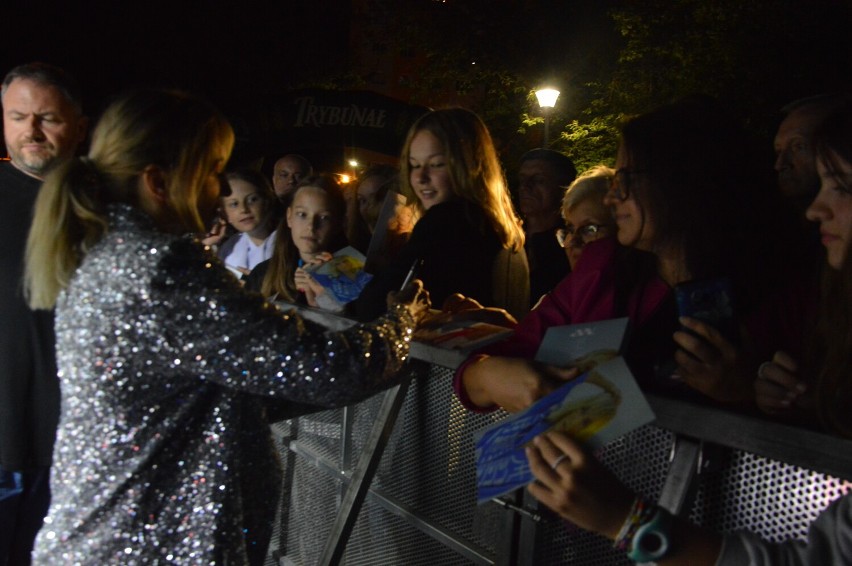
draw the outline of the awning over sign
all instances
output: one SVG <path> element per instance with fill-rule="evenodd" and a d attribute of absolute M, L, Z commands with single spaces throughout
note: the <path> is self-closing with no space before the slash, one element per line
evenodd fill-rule
<path fill-rule="evenodd" d="M 342 152 L 344 148 L 358 148 L 398 158 L 407 131 L 416 119 L 428 111 L 427 107 L 412 105 L 371 91 L 341 91 L 310 89 L 296 91 L 284 97 L 253 100 L 250 107 L 243 107 L 230 114 L 238 134 L 238 154 L 249 156 L 267 155 L 282 152 Z"/>

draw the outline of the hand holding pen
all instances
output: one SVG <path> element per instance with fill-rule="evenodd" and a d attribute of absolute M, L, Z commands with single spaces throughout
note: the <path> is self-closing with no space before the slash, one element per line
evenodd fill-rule
<path fill-rule="evenodd" d="M 431 307 L 431 303 L 428 291 L 424 288 L 421 280 L 414 278 L 417 270 L 423 261 L 416 260 L 407 274 L 399 291 L 389 293 L 387 298 L 388 306 L 396 304 L 401 304 L 406 305 L 417 322 L 419 322 L 428 312 Z"/>

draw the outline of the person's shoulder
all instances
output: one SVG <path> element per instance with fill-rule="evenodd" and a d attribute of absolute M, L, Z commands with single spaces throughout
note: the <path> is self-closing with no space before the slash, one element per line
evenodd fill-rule
<path fill-rule="evenodd" d="M 34 189 L 39 188 L 42 181 L 25 173 L 17 168 L 8 160 L 0 161 L 0 189 L 7 187 L 9 185 L 28 186 Z"/>
<path fill-rule="evenodd" d="M 459 199 L 454 199 L 439 203 L 432 206 L 422 215 L 415 226 L 425 223 L 433 223 L 448 218 L 459 216 L 464 213 L 464 203 Z"/>

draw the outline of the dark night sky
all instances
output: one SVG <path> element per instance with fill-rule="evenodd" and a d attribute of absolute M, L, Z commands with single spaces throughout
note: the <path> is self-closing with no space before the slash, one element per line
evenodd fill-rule
<path fill-rule="evenodd" d="M 58 9 L 44 8 L 43 13 L 28 4 L 3 10 L 0 29 L 3 44 L 0 65 L 4 72 L 16 64 L 33 60 L 44 60 L 66 68 L 81 82 L 89 111 L 96 112 L 105 99 L 127 88 L 144 85 L 178 87 L 202 93 L 215 102 L 227 101 L 247 91 L 261 92 L 285 90 L 293 84 L 293 79 L 312 71 L 332 70 L 340 61 L 340 56 L 348 37 L 346 29 L 348 2 L 271 2 L 253 3 L 212 1 L 176 2 L 167 4 L 122 1 L 82 4 L 77 9 L 69 3 Z"/>
<path fill-rule="evenodd" d="M 51 8 L 50 3 L 26 3 L 3 9 L 0 19 L 0 69 L 4 72 L 18 63 L 41 59 L 66 68 L 81 82 L 89 111 L 95 113 L 106 99 L 125 88 L 142 85 L 173 86 L 199 92 L 215 102 L 229 103 L 235 99 L 246 99 L 248 93 L 284 92 L 308 76 L 333 72 L 346 63 L 351 2 L 341 0 L 230 2 L 220 0 L 162 3 L 120 1 L 63 3 Z M 598 29 L 609 25 L 604 12 L 613 0 L 557 0 L 558 12 L 541 31 L 539 50 L 548 50 L 550 42 L 562 45 L 567 41 L 590 48 L 600 48 Z M 566 62 L 562 54 L 549 63 L 537 62 L 552 69 Z M 583 65 L 578 58 L 568 64 Z M 553 47 L 551 53 L 559 53 L 559 48 Z M 410 0 L 400 0 L 400 7 Z"/>
<path fill-rule="evenodd" d="M 285 92 L 309 78 L 344 71 L 348 62 L 349 26 L 353 2 L 341 0 L 230 2 L 215 0 L 163 3 L 117 1 L 57 4 L 24 2 L 4 8 L 0 20 L 0 69 L 2 73 L 23 62 L 41 60 L 61 66 L 77 77 L 83 90 L 85 111 L 95 117 L 114 94 L 136 86 L 176 87 L 200 93 L 232 115 L 251 103 L 253 94 L 265 97 Z M 609 25 L 604 11 L 613 0 L 540 0 L 557 12 L 537 37 L 539 44 L 527 46 L 532 50 L 557 54 L 551 62 L 533 58 L 545 77 L 552 68 L 565 64 L 564 54 L 549 44 L 571 42 L 591 48 L 595 45 L 595 29 Z M 399 0 L 400 10 L 410 0 Z"/>
<path fill-rule="evenodd" d="M 42 60 L 62 66 L 77 77 L 83 88 L 86 112 L 95 117 L 112 95 L 134 86 L 162 86 L 183 88 L 203 94 L 231 114 L 252 101 L 252 97 L 284 93 L 312 76 L 331 75 L 348 67 L 349 23 L 353 2 L 346 0 L 299 0 L 226 2 L 222 0 L 206 0 L 162 2 L 132 2 L 128 0 L 59 3 L 18 1 L 0 11 L 0 73 L 26 61 Z M 547 12 L 538 22 L 511 21 L 502 40 L 477 43 L 475 34 L 471 34 L 472 44 L 484 50 L 497 49 L 512 55 L 528 75 L 545 79 L 557 73 L 569 80 L 595 69 L 616 51 L 620 42 L 606 11 L 625 0 L 537 0 L 528 4 Z M 398 0 L 390 5 L 403 11 L 417 0 Z M 818 4 L 838 5 L 849 0 L 812 0 Z M 830 72 L 844 72 L 827 60 L 824 67 Z M 794 55 L 802 46 L 791 42 L 788 47 Z M 570 105 L 570 90 L 560 103 Z M 524 2 L 511 1 L 505 5 L 526 6 Z M 494 0 L 495 10 L 500 10 L 501 0 Z M 812 20 L 823 26 L 819 16 Z M 421 23 L 429 30 L 429 20 Z"/>

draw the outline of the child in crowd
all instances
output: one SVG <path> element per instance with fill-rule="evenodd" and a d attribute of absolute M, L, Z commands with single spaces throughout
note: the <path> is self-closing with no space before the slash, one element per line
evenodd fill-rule
<path fill-rule="evenodd" d="M 477 115 L 467 110 L 457 108 L 433 111 L 421 117 L 409 131 L 401 157 L 402 192 L 422 213 L 409 239 L 396 258 L 369 283 L 355 304 L 355 313 L 359 319 L 368 320 L 384 312 L 386 293 L 398 288 L 413 265 L 418 264 L 417 272 L 436 304 L 442 304 L 445 299 L 457 292 L 488 306 L 503 307 L 517 317 L 528 309 L 529 285 L 528 267 L 523 249 L 524 234 L 510 198 L 492 139 L 485 125 Z"/>
<path fill-rule="evenodd" d="M 226 221 L 237 233 L 227 239 L 219 248 L 217 254 L 227 267 L 241 277 L 248 274 L 258 264 L 270 258 L 276 239 L 276 231 L 273 224 L 277 202 L 270 183 L 262 173 L 249 169 L 240 169 L 227 174 L 227 188 L 223 192 L 220 199 L 222 210 Z"/>
<path fill-rule="evenodd" d="M 852 493 L 833 502 L 810 526 L 807 543 L 796 540 L 773 545 L 747 533 L 718 534 L 697 527 L 634 494 L 577 443 L 562 433 L 549 433 L 536 438 L 527 453 L 536 482 L 529 486 L 530 493 L 565 519 L 614 540 L 615 546 L 626 551 L 632 560 L 670 566 L 736 565 L 770 566 L 779 564 L 852 565 Z M 772 362 L 761 367 L 760 376 L 755 384 L 758 406 L 774 414 L 807 411 L 833 432 L 852 438 L 852 421 L 849 410 L 852 393 L 852 261 L 852 106 L 847 106 L 828 118 L 816 133 L 817 167 L 822 182 L 819 192 L 807 211 L 808 218 L 819 223 L 826 259 L 816 332 L 809 339 L 811 351 L 803 366 L 808 373 L 799 374 L 796 361 L 781 353 Z M 807 382 L 803 376 L 810 374 L 816 378 Z M 811 403 L 799 403 L 810 395 Z"/>
<path fill-rule="evenodd" d="M 278 230 L 279 234 L 270 259 L 259 264 L 252 272 L 246 282 L 247 288 L 262 292 L 263 296 L 294 303 L 303 302 L 311 306 L 319 306 L 337 311 L 342 307 L 332 302 L 324 302 L 329 299 L 322 286 L 317 283 L 303 267 L 327 261 L 332 253 L 347 246 L 345 234 L 345 200 L 341 187 L 331 175 L 316 175 L 302 180 L 292 194 L 291 203 Z"/>

